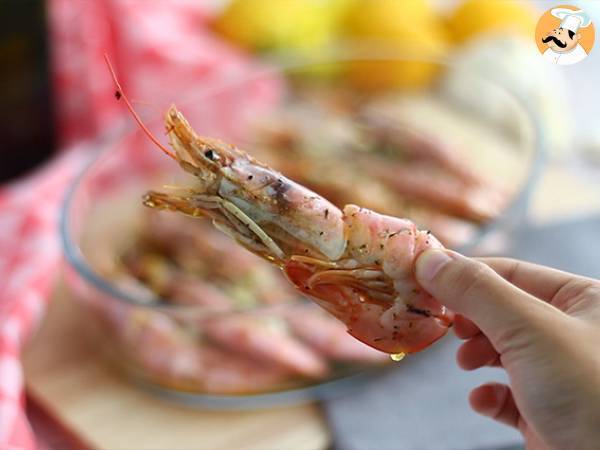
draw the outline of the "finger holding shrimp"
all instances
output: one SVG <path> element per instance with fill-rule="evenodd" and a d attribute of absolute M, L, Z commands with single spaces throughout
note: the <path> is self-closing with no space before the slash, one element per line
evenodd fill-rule
<path fill-rule="evenodd" d="M 422 253 L 418 260 L 416 274 L 421 285 L 441 301 L 467 318 L 457 317 L 457 334 L 466 340 L 458 350 L 457 361 L 462 368 L 472 370 L 485 366 L 501 366 L 507 371 L 510 385 L 487 384 L 473 390 L 470 397 L 471 406 L 482 414 L 512 425 L 518 425 L 530 448 L 570 448 L 573 442 L 580 442 L 582 448 L 594 448 L 599 439 L 597 421 L 600 411 L 600 359 L 597 348 L 600 338 L 600 282 L 528 263 L 503 259 L 485 259 L 481 262 L 448 251 L 435 250 Z"/>

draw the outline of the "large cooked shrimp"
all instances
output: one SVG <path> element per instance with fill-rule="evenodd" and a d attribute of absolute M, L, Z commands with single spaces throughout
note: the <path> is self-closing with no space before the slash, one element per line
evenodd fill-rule
<path fill-rule="evenodd" d="M 133 360 L 138 362 L 146 371 L 146 376 L 154 378 L 156 382 L 181 389 L 200 389 L 209 393 L 230 394 L 253 393 L 272 389 L 288 381 L 291 374 L 282 367 L 256 362 L 249 358 L 238 355 L 232 359 L 230 352 L 206 343 L 201 343 L 185 335 L 178 327 L 172 319 L 160 314 L 141 314 L 136 317 L 129 317 L 131 323 L 123 331 L 127 332 L 126 344 Z"/>
<path fill-rule="evenodd" d="M 316 378 L 321 378 L 328 374 L 327 361 L 318 353 L 287 332 L 284 321 L 275 316 L 243 314 L 233 315 L 209 320 L 202 324 L 202 330 L 211 340 L 232 351 L 249 355 L 253 358 L 304 376 Z"/>
<path fill-rule="evenodd" d="M 261 153 L 255 156 L 266 160 L 291 178 L 322 194 L 338 205 L 354 203 L 393 215 L 397 215 L 390 207 L 407 202 L 436 209 L 450 215 L 476 222 L 483 222 L 498 216 L 507 199 L 502 191 L 472 171 L 455 150 L 448 147 L 445 143 L 410 126 L 388 112 L 376 102 L 362 107 L 353 113 L 339 113 L 323 105 L 305 105 L 301 102 L 295 102 L 284 110 L 257 124 L 256 137 Z M 355 201 L 340 203 L 337 199 L 352 196 Z M 262 148 L 272 149 L 262 157 Z M 373 190 L 384 191 L 375 194 Z"/>
<path fill-rule="evenodd" d="M 379 214 L 350 204 L 341 210 L 322 197 L 282 176 L 235 147 L 214 139 L 199 137 L 181 114 L 173 105 L 166 114 L 166 127 L 175 158 L 183 169 L 197 176 L 197 185 L 192 188 L 170 193 L 148 192 L 143 203 L 152 208 L 176 210 L 195 217 L 202 216 L 211 218 L 216 226 L 253 252 L 280 266 L 294 285 L 347 325 L 349 333 L 374 348 L 393 354 L 418 352 L 444 335 L 452 321 L 452 314 L 419 287 L 413 275 L 414 260 L 418 254 L 428 248 L 442 247 L 430 233 L 417 230 L 412 222 Z"/>
<path fill-rule="evenodd" d="M 143 125 L 112 73 L 120 95 L 150 138 L 167 154 L 175 159 L 183 169 L 196 177 L 196 186 L 169 193 L 149 192 L 143 202 L 148 207 L 182 212 L 191 216 L 212 218 L 214 225 L 251 251 L 281 267 L 294 286 L 346 324 L 351 335 L 374 348 L 392 354 L 412 353 L 423 349 L 446 334 L 454 315 L 421 288 L 414 277 L 414 261 L 420 252 L 442 246 L 429 232 L 420 231 L 408 220 L 386 216 L 349 204 L 341 210 L 319 195 L 290 180 L 233 146 L 214 139 L 198 136 L 175 106 L 170 107 L 165 117 L 165 126 L 173 152 L 161 144 Z"/>

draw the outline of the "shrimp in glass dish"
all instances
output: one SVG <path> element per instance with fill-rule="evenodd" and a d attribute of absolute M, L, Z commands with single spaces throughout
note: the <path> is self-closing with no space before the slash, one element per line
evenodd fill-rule
<path fill-rule="evenodd" d="M 285 367 L 254 360 L 250 357 L 238 354 L 232 357 L 231 353 L 208 342 L 199 343 L 177 325 L 172 319 L 160 314 L 134 312 L 119 308 L 112 314 L 118 314 L 123 326 L 111 328 L 120 335 L 126 344 L 125 348 L 133 362 L 151 376 L 154 381 L 164 386 L 175 386 L 181 389 L 200 389 L 207 392 L 216 392 L 224 394 L 243 394 L 271 390 L 275 386 L 289 383 L 290 373 Z"/>
<path fill-rule="evenodd" d="M 145 128 L 114 77 L 119 93 L 136 119 L 152 140 L 167 154 L 176 160 L 182 169 L 196 177 L 194 186 L 163 192 L 150 191 L 144 197 L 144 205 L 155 209 L 177 211 L 193 217 L 210 218 L 215 226 L 252 252 L 279 266 L 296 288 L 346 324 L 349 333 L 362 342 L 378 350 L 394 355 L 402 355 L 422 350 L 446 334 L 453 321 L 453 313 L 419 287 L 414 276 L 414 261 L 423 250 L 443 247 L 429 231 L 419 231 L 411 221 L 383 215 L 351 204 L 340 209 L 324 198 L 277 172 L 230 144 L 197 135 L 180 111 L 172 105 L 165 115 L 165 127 L 173 151 L 164 146 Z"/>
<path fill-rule="evenodd" d="M 213 227 L 209 221 L 146 210 L 134 237 L 121 256 L 121 263 L 115 275 L 120 277 L 123 288 L 146 289 L 147 303 L 189 308 L 177 318 L 139 311 L 135 316 L 124 308 L 109 319 L 120 334 L 124 330 L 140 330 L 140 323 L 148 324 L 146 336 L 157 337 L 153 340 L 138 339 L 139 335 L 128 331 L 122 334 L 128 348 L 139 348 L 139 355 L 134 357 L 145 370 L 167 378 L 167 382 L 176 384 L 178 379 L 190 381 L 189 373 L 179 372 L 178 368 L 204 367 L 197 358 L 206 355 L 209 347 L 213 357 L 218 351 L 228 354 L 230 358 L 253 361 L 256 365 L 281 369 L 286 376 L 280 381 L 305 383 L 334 376 L 347 370 L 351 364 L 364 366 L 387 361 L 386 355 L 360 343 L 347 334 L 343 324 L 302 299 L 276 268 L 249 252 Z M 246 366 L 228 365 L 232 371 Z M 121 320 L 129 315 L 136 326 L 131 326 L 131 320 Z M 202 376 L 212 374 L 203 369 Z M 194 380 L 201 382 L 200 374 Z M 197 353 L 190 351 L 196 346 Z"/>

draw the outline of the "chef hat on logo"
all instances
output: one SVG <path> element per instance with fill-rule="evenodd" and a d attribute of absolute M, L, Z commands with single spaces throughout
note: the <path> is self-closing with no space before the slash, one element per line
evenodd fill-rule
<path fill-rule="evenodd" d="M 590 25 L 591 19 L 587 13 L 583 10 L 579 10 L 575 11 L 570 9 L 564 8 L 555 8 L 551 10 L 551 14 L 557 18 L 561 19 L 560 27 L 564 29 L 573 31 L 575 34 L 579 28 L 584 28 Z"/>

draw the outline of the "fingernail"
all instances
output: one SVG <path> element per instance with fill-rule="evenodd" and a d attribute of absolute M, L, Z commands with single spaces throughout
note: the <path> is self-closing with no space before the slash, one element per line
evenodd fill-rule
<path fill-rule="evenodd" d="M 417 259 L 416 272 L 417 279 L 424 281 L 431 281 L 441 269 L 445 265 L 453 259 L 443 250 L 429 250 L 425 252 Z"/>

